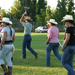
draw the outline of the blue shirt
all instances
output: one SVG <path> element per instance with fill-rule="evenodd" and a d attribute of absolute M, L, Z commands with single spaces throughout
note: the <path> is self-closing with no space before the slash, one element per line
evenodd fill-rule
<path fill-rule="evenodd" d="M 27 23 L 23 22 L 24 30 L 24 35 L 31 35 L 32 25 L 31 23 Z"/>

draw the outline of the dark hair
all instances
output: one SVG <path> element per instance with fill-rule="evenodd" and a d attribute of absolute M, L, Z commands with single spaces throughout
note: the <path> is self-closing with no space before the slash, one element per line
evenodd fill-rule
<path fill-rule="evenodd" d="M 32 22 L 28 19 L 25 19 L 29 22 Z"/>
<path fill-rule="evenodd" d="M 75 27 L 75 22 L 72 20 L 69 20 L 65 22 L 68 22 L 74 25 Z"/>
<path fill-rule="evenodd" d="M 12 33 L 11 26 L 9 23 L 5 23 L 8 27 L 9 25 L 10 30 L 10 34 L 12 37 Z"/>
<path fill-rule="evenodd" d="M 50 24 L 54 25 L 56 24 L 52 23 Z"/>

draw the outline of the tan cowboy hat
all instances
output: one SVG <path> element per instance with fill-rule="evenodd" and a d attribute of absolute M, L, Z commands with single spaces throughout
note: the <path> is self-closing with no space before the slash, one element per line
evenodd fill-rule
<path fill-rule="evenodd" d="M 56 19 L 50 19 L 50 20 L 46 22 L 49 23 L 49 22 L 55 24 L 59 24 L 54 20 Z"/>
<path fill-rule="evenodd" d="M 61 21 L 62 22 L 68 21 L 69 20 L 73 20 L 73 16 L 71 15 L 65 15 Z"/>
<path fill-rule="evenodd" d="M 24 20 L 28 20 L 32 21 L 31 17 L 27 16 Z"/>
<path fill-rule="evenodd" d="M 2 22 L 7 23 L 9 23 L 10 19 L 8 17 L 4 17 L 2 20 Z"/>

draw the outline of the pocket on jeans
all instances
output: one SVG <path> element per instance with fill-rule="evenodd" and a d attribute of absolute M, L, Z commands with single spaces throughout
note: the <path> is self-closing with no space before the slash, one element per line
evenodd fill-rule
<path fill-rule="evenodd" d="M 73 54 L 74 52 L 74 50 L 73 49 L 69 49 L 69 54 Z"/>

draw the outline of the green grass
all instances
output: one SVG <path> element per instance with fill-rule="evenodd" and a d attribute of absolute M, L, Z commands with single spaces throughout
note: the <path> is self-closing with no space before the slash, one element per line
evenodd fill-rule
<path fill-rule="evenodd" d="M 51 66 L 49 67 L 45 67 L 46 59 L 46 47 L 45 43 L 46 41 L 46 37 L 47 33 L 32 33 L 32 41 L 31 46 L 38 54 L 38 59 L 36 59 L 35 60 L 34 55 L 32 55 L 27 49 L 27 59 L 19 59 L 19 57 L 22 57 L 22 48 L 21 50 L 22 46 L 23 36 L 25 34 L 21 33 L 16 33 L 16 37 L 14 45 L 15 45 L 15 49 L 16 48 L 14 53 L 13 54 L 14 60 L 13 65 L 13 69 L 12 73 L 14 73 L 11 75 L 67 75 L 67 70 L 63 68 L 59 60 L 54 56 L 53 52 L 51 52 Z M 62 44 L 63 41 L 64 33 L 60 33 L 59 39 Z M 59 47 L 59 53 L 62 55 L 61 47 Z M 0 68 L 0 74 L 3 74 L 3 71 L 1 67 Z M 74 64 L 75 60 L 74 58 L 74 60 L 73 65 L 75 69 L 75 62 Z"/>

